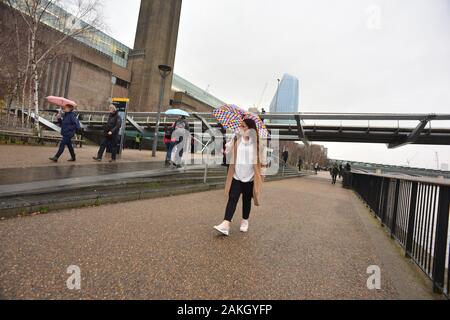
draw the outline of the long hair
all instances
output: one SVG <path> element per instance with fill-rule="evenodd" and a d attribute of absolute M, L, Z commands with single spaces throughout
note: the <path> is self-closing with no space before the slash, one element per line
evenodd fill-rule
<path fill-rule="evenodd" d="M 260 163 L 260 141 L 258 128 L 256 123 L 253 119 L 245 118 L 247 119 L 243 119 L 244 123 L 247 125 L 250 130 L 255 130 L 253 131 L 256 135 L 256 137 L 257 147 L 256 145 L 257 159 L 258 163 Z"/>

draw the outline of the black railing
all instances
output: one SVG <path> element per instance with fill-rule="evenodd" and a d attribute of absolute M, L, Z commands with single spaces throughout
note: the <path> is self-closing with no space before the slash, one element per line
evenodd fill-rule
<path fill-rule="evenodd" d="M 450 277 L 449 266 L 450 262 L 449 221 L 450 184 L 447 180 L 420 178 L 407 178 L 391 175 L 387 175 L 352 172 L 351 177 L 351 186 L 366 203 L 390 234 L 405 250 L 406 256 L 412 259 L 433 282 L 434 292 L 445 294 L 449 298 L 450 284 Z"/>

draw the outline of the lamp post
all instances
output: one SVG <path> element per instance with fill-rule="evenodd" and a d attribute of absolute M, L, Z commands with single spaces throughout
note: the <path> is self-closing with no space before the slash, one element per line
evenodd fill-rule
<path fill-rule="evenodd" d="M 173 69 L 169 66 L 165 65 L 159 65 L 159 71 L 161 76 L 161 80 L 160 97 L 158 106 L 156 123 L 154 135 L 153 140 L 152 157 L 156 157 L 157 148 L 159 131 L 161 115 L 162 106 L 164 98 L 165 86 L 165 80 L 170 74 L 172 70 Z"/>

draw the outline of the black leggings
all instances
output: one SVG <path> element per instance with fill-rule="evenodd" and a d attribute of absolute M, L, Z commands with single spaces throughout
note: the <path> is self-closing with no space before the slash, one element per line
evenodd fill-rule
<path fill-rule="evenodd" d="M 230 190 L 228 203 L 226 209 L 225 220 L 231 222 L 235 213 L 238 202 L 242 193 L 243 196 L 243 219 L 245 220 L 249 219 L 251 210 L 251 203 L 253 195 L 253 189 L 254 183 L 253 181 L 246 183 L 233 179 L 232 184 Z"/>

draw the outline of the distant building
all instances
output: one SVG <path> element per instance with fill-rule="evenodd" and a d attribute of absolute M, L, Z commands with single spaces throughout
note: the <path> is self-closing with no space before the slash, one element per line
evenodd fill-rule
<path fill-rule="evenodd" d="M 158 65 L 163 63 L 173 66 L 174 62 L 179 20 L 182 0 L 147 0 L 141 2 L 135 45 L 134 49 L 130 48 L 104 33 L 97 30 L 86 35 L 67 39 L 55 58 L 44 66 L 40 89 L 40 106 L 44 109 L 51 109 L 55 107 L 48 104 L 43 97 L 51 95 L 63 96 L 77 102 L 80 110 L 106 110 L 112 97 L 130 98 L 130 111 L 152 112 L 157 110 L 160 93 L 161 78 L 159 74 Z M 208 112 L 226 103 L 176 74 L 172 74 L 167 80 L 166 90 L 164 94 L 163 108 L 181 108 L 193 112 Z M 44 47 L 60 38 L 65 31 L 60 22 L 71 14 L 51 3 L 47 8 L 42 20 L 38 37 L 38 44 Z M 0 42 L 4 44 L 11 34 L 15 34 L 15 24 L 14 15 L 19 13 L 10 8 L 4 1 L 0 1 Z M 28 39 L 22 34 L 19 41 L 25 49 Z M 18 19 L 19 30 L 27 28 L 23 19 Z"/>
<path fill-rule="evenodd" d="M 441 170 L 444 171 L 449 171 L 449 164 L 447 163 L 442 163 L 441 166 Z"/>
<path fill-rule="evenodd" d="M 299 110 L 299 82 L 298 78 L 288 74 L 284 74 L 279 86 L 270 106 L 270 113 L 297 113 Z"/>

